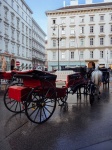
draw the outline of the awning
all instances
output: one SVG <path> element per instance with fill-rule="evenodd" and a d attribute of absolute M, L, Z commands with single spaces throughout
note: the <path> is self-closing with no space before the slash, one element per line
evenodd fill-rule
<path fill-rule="evenodd" d="M 85 62 L 98 62 L 100 60 L 92 59 L 87 59 L 89 60 L 85 60 Z"/>

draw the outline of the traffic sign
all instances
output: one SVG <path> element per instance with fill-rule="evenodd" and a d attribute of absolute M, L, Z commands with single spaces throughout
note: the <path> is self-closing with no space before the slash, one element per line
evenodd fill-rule
<path fill-rule="evenodd" d="M 16 66 L 20 66 L 20 62 L 18 61 L 16 61 Z"/>

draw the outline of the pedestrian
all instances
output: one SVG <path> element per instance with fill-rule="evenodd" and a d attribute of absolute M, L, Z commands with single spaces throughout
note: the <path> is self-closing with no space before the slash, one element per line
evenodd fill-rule
<path fill-rule="evenodd" d="M 1 57 L 2 65 L 2 71 L 5 72 L 6 70 L 7 65 L 6 60 L 4 56 Z"/>

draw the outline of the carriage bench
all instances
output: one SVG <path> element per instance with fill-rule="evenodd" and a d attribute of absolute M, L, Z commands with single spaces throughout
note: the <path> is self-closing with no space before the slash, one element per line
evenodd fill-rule
<path fill-rule="evenodd" d="M 73 74 L 75 73 L 71 70 L 67 70 L 65 71 L 56 71 L 54 74 L 57 76 L 56 81 L 56 87 L 66 86 L 64 85 L 66 85 L 67 77 L 68 75 Z"/>

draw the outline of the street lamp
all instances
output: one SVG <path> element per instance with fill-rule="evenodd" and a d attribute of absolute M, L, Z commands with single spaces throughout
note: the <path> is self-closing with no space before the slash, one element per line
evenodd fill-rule
<path fill-rule="evenodd" d="M 76 40 L 76 47 L 78 51 L 79 60 L 80 64 L 80 68 L 81 67 L 81 63 L 80 56 L 80 51 L 78 47 L 78 44 L 77 37 L 75 38 Z M 74 36 L 76 36 L 75 30 L 74 32 Z"/>
<path fill-rule="evenodd" d="M 58 71 L 59 69 L 59 41 L 61 41 L 63 39 L 59 37 L 59 27 L 64 24 L 54 24 L 57 26 L 58 30 L 58 39 L 57 37 L 58 43 Z M 54 28 L 55 30 L 55 25 Z"/>
<path fill-rule="evenodd" d="M 108 50 L 107 52 L 107 69 L 108 67 Z"/>

